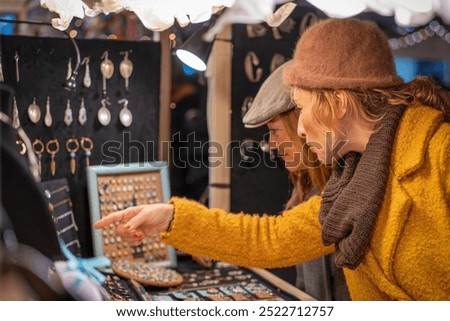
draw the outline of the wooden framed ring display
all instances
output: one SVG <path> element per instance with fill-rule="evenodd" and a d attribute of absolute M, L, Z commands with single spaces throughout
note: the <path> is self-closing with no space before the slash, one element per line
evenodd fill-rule
<path fill-rule="evenodd" d="M 162 267 L 158 267 L 150 263 L 138 262 L 131 260 L 125 259 L 115 261 L 112 265 L 112 270 L 118 275 L 122 277 L 132 279 L 144 285 L 159 287 L 171 287 L 179 285 L 183 283 L 183 277 L 179 273 L 172 269 Z"/>

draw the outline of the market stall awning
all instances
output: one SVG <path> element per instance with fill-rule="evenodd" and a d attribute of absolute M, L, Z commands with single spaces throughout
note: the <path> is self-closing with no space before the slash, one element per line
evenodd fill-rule
<path fill-rule="evenodd" d="M 67 29 L 74 16 L 81 19 L 87 16 L 95 16 L 101 13 L 105 14 L 116 13 L 126 10 L 134 12 L 146 28 L 155 31 L 162 31 L 171 27 L 176 21 L 181 26 L 185 26 L 191 23 L 199 23 L 210 19 L 211 15 L 227 8 L 227 14 L 221 16 L 216 25 L 220 27 L 233 23 L 256 23 L 265 21 L 270 23 L 273 18 L 273 12 L 276 5 L 287 4 L 291 7 L 306 1 L 315 6 L 329 16 L 339 18 L 350 17 L 365 12 L 374 12 L 383 16 L 393 16 L 397 24 L 401 26 L 422 26 L 436 17 L 440 17 L 446 25 L 450 23 L 450 0 L 308 0 L 300 1 L 272 0 L 207 0 L 197 1 L 175 0 L 152 1 L 144 0 L 102 0 L 96 1 L 68 0 L 41 0 L 41 5 L 53 12 L 57 13 L 60 17 L 52 19 L 53 26 L 61 30 Z M 286 9 L 284 13 L 288 14 L 290 9 Z M 216 29 L 215 33 L 221 31 Z"/>

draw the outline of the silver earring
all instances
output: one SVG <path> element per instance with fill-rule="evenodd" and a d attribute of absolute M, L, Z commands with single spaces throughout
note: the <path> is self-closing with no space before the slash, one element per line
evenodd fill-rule
<path fill-rule="evenodd" d="M 71 125 L 73 121 L 73 117 L 72 110 L 70 106 L 70 100 L 67 100 L 66 111 L 65 109 L 64 124 L 65 122 L 66 126 L 70 126 Z"/>
<path fill-rule="evenodd" d="M 122 99 L 118 102 L 121 103 L 123 103 L 123 107 L 119 114 L 119 119 L 123 126 L 128 127 L 131 125 L 133 117 L 131 112 L 128 108 L 128 100 L 126 99 Z"/>
<path fill-rule="evenodd" d="M 87 119 L 87 114 L 85 106 L 84 98 L 82 98 L 81 101 L 81 103 L 79 111 L 78 120 L 81 126 L 82 126 L 86 123 Z"/>
<path fill-rule="evenodd" d="M 46 105 L 46 113 L 44 118 L 44 122 L 47 127 L 51 127 L 52 123 L 52 118 L 50 110 L 50 98 L 48 95 Z"/>
<path fill-rule="evenodd" d="M 20 127 L 20 124 L 19 113 L 16 98 L 14 95 L 13 100 L 13 107 L 12 124 L 13 128 L 16 129 Z"/>
<path fill-rule="evenodd" d="M 133 63 L 129 59 L 128 57 L 131 50 L 130 51 L 122 52 L 120 53 L 125 55 L 123 60 L 120 63 L 119 70 L 121 75 L 125 80 L 125 90 L 128 94 L 129 88 L 129 79 L 133 71 Z"/>
<path fill-rule="evenodd" d="M 30 120 L 35 124 L 39 122 L 41 115 L 41 110 L 39 106 L 38 106 L 36 102 L 36 98 L 33 98 L 33 100 L 32 104 L 29 105 L 28 110 L 28 115 Z"/>
<path fill-rule="evenodd" d="M 91 80 L 89 63 L 91 58 L 87 57 L 85 58 L 84 58 L 81 64 L 83 65 L 84 63 L 85 67 L 85 72 L 83 80 L 83 85 L 87 88 L 89 88 L 90 87 L 92 82 Z"/>

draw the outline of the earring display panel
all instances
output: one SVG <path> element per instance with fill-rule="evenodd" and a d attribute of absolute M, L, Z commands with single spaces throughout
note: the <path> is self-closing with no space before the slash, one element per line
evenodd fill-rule
<path fill-rule="evenodd" d="M 167 202 L 170 196 L 170 189 L 167 162 L 150 162 L 148 163 L 141 163 L 89 166 L 87 172 L 90 213 L 92 223 L 114 212 L 138 205 Z M 114 263 L 120 260 L 130 260 L 136 262 L 150 263 L 155 266 L 176 267 L 176 256 L 175 249 L 162 243 L 159 235 L 146 237 L 140 245 L 131 245 L 123 241 L 116 233 L 117 223 L 101 230 L 92 229 L 94 254 L 96 256 L 104 255 Z"/>

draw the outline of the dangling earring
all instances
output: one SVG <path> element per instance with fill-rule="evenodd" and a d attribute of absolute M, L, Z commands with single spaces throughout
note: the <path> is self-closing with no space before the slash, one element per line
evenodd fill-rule
<path fill-rule="evenodd" d="M 12 122 L 12 126 L 15 130 L 16 129 L 20 127 L 20 123 L 18 107 L 17 104 L 16 98 L 14 95 L 13 100 L 13 109 Z"/>
<path fill-rule="evenodd" d="M 87 119 L 87 114 L 85 106 L 84 98 L 82 98 L 81 101 L 81 103 L 79 111 L 78 120 L 81 126 L 82 126 L 86 123 Z"/>
<path fill-rule="evenodd" d="M 131 50 L 125 52 L 121 52 L 121 54 L 125 55 L 123 60 L 120 63 L 119 69 L 120 71 L 121 76 L 125 79 L 125 90 L 127 94 L 129 90 L 129 79 L 133 71 L 133 64 L 129 58 L 129 53 L 133 52 Z"/>
<path fill-rule="evenodd" d="M 73 121 L 73 117 L 72 110 L 70 106 L 70 100 L 67 100 L 66 111 L 65 109 L 64 124 L 65 122 L 66 126 L 70 126 L 71 125 Z"/>
<path fill-rule="evenodd" d="M 85 64 L 85 72 L 83 80 L 83 85 L 87 88 L 89 88 L 90 87 L 92 82 L 91 80 L 89 63 L 91 58 L 87 57 L 85 58 L 84 58 L 81 64 L 81 65 Z"/>
<path fill-rule="evenodd" d="M 50 98 L 48 95 L 46 105 L 46 113 L 44 119 L 44 123 L 47 127 L 51 127 L 52 123 L 52 118 L 50 108 Z"/>

